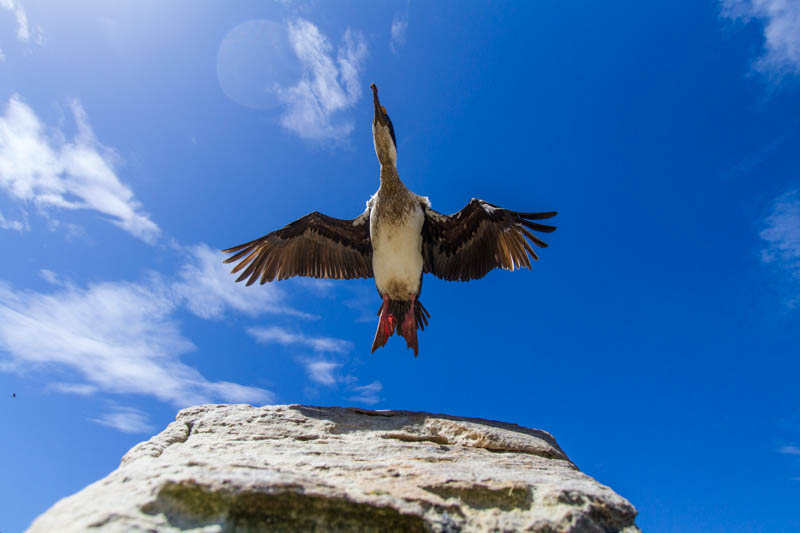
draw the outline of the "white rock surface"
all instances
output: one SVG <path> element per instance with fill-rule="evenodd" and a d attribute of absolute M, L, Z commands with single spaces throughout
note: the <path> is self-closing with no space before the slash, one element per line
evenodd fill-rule
<path fill-rule="evenodd" d="M 94 531 L 111 532 L 155 531 L 159 532 L 354 531 L 434 531 L 639 532 L 634 523 L 636 511 L 628 501 L 579 471 L 547 432 L 504 423 L 416 412 L 301 406 L 206 405 L 184 409 L 163 432 L 129 450 L 114 473 L 57 503 L 31 525 L 29 533 Z"/>

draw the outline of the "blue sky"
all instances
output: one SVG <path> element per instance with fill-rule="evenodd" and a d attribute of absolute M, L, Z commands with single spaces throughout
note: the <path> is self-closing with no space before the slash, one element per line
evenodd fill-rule
<path fill-rule="evenodd" d="M 421 410 L 509 421 L 550 431 L 580 468 L 632 500 L 644 531 L 796 531 L 800 486 L 800 190 L 800 1 L 750 0 L 642 2 L 319 2 L 51 2 L 0 0 L 0 448 L 0 532 L 19 531 L 54 502 L 109 473 L 131 446 L 164 427 L 180 408 L 203 402 L 299 403 Z M 234 284 L 218 250 L 258 237 L 314 210 L 342 218 L 356 217 L 378 185 L 378 165 L 372 145 L 369 82 L 375 82 L 396 128 L 400 177 L 442 213 L 459 211 L 473 196 L 521 211 L 559 210 L 558 225 L 533 272 L 493 272 L 481 281 L 450 284 L 426 275 L 421 300 L 432 315 L 416 360 L 399 337 L 370 355 L 380 301 L 371 281 L 295 280 L 247 288 Z"/>

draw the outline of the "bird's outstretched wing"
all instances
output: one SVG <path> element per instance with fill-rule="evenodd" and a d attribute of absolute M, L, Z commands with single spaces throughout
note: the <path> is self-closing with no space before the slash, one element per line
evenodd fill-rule
<path fill-rule="evenodd" d="M 542 249 L 548 245 L 529 230 L 548 233 L 556 230 L 555 226 L 546 225 L 532 221 L 554 217 L 558 212 L 524 213 L 507 210 L 478 199 L 472 199 L 463 209 L 449 216 L 441 214 L 429 208 L 425 208 L 425 219 L 422 231 L 423 245 L 424 271 L 449 281 L 466 281 L 483 277 L 491 270 L 497 267 L 512 271 L 516 268 L 526 267 L 531 268 L 530 258 L 539 259 L 528 240 Z"/>
<path fill-rule="evenodd" d="M 373 278 L 372 253 L 369 231 L 369 208 L 360 217 L 350 220 L 336 219 L 317 212 L 310 213 L 280 229 L 255 240 L 224 250 L 225 253 L 237 253 L 223 262 L 228 263 L 240 261 L 233 269 L 232 274 L 244 270 L 235 281 L 241 281 L 249 277 L 246 284 L 251 285 L 260 277 L 261 285 L 268 281 L 287 279 L 294 276 L 335 279 Z"/>

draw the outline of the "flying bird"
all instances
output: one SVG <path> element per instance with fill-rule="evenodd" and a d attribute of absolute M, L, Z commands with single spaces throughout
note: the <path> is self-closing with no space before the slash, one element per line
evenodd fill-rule
<path fill-rule="evenodd" d="M 380 104 L 377 87 L 371 83 L 374 108 L 372 128 L 375 151 L 380 164 L 380 185 L 377 192 L 367 201 L 366 211 L 352 220 L 337 219 L 314 211 L 278 230 L 251 241 L 222 251 L 236 254 L 223 261 L 230 264 L 238 261 L 231 273 L 240 273 L 236 282 L 246 280 L 248 287 L 260 279 L 260 283 L 298 276 L 332 279 L 373 278 L 382 301 L 372 352 L 384 345 L 396 331 L 418 355 L 417 329 L 424 329 L 430 316 L 419 300 L 423 273 L 429 273 L 447 281 L 466 281 L 481 278 L 494 268 L 513 270 L 523 267 L 531 268 L 531 259 L 539 259 L 531 244 L 544 249 L 547 245 L 533 231 L 548 233 L 556 228 L 536 221 L 556 216 L 556 211 L 531 213 L 511 211 L 474 198 L 461 210 L 449 216 L 434 211 L 429 200 L 410 191 L 401 181 L 396 167 L 397 153 L 394 127 L 384 107 Z"/>

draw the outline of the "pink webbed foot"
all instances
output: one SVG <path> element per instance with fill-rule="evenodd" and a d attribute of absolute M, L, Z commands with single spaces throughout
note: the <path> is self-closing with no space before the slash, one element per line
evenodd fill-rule
<path fill-rule="evenodd" d="M 379 312 L 380 316 L 377 329 L 371 350 L 372 353 L 378 348 L 384 346 L 389 338 L 393 335 L 396 327 L 396 319 L 388 310 L 389 304 L 389 300 L 388 296 L 384 296 L 382 305 Z"/>
<path fill-rule="evenodd" d="M 412 294 L 410 297 L 410 304 L 409 309 L 406 313 L 400 328 L 400 333 L 405 339 L 407 343 L 407 348 L 413 348 L 415 357 L 418 355 L 417 322 L 415 312 L 415 302 L 416 296 Z"/>

